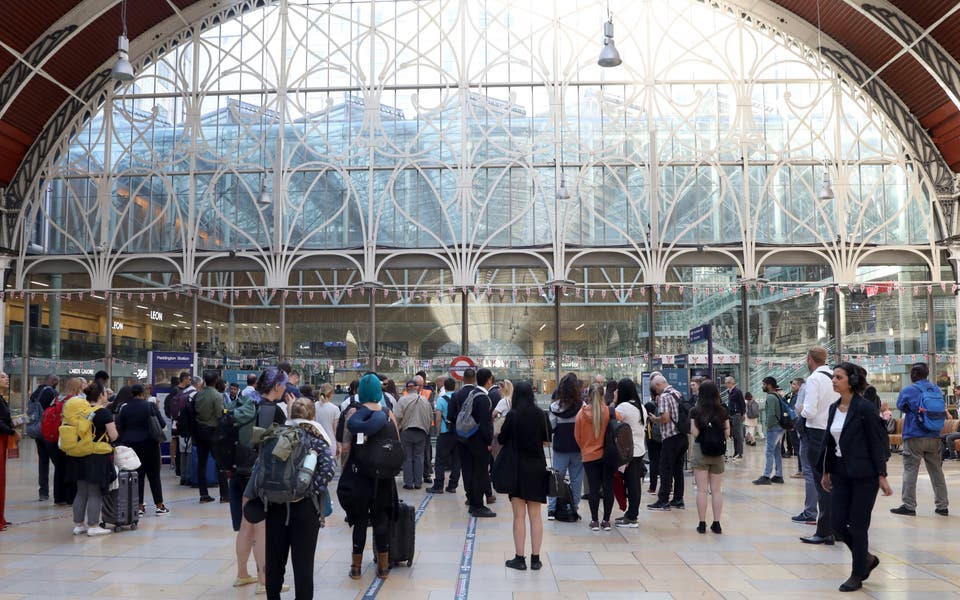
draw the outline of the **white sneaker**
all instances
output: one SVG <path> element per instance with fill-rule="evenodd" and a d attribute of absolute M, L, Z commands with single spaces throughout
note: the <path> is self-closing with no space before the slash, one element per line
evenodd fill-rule
<path fill-rule="evenodd" d="M 112 533 L 111 530 L 97 526 L 88 528 L 86 533 L 90 537 L 100 536 L 105 535 Z"/>
<path fill-rule="evenodd" d="M 84 525 L 78 525 L 73 528 L 73 535 L 81 535 L 87 532 L 87 527 Z"/>

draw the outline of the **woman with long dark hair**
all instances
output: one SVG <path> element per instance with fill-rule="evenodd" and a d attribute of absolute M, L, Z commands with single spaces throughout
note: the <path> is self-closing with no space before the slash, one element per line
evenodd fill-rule
<path fill-rule="evenodd" d="M 584 468 L 589 481 L 589 503 L 591 514 L 590 528 L 594 531 L 611 531 L 610 517 L 614 501 L 613 480 L 616 467 L 604 459 L 604 442 L 607 428 L 612 417 L 604 399 L 604 384 L 594 383 L 588 389 L 589 402 L 582 407 L 576 418 L 575 429 L 575 437 L 581 451 Z M 603 517 L 598 522 L 600 498 L 601 492 L 603 497 Z"/>
<path fill-rule="evenodd" d="M 631 428 L 633 443 L 633 457 L 627 464 L 623 472 L 624 483 L 628 504 L 625 514 L 615 520 L 616 527 L 633 528 L 638 528 L 637 518 L 640 504 L 641 486 L 643 467 L 643 458 L 646 453 L 646 434 L 645 427 L 647 419 L 647 413 L 640 398 L 634 381 L 628 378 L 624 378 L 618 381 L 614 394 L 615 410 L 620 420 L 628 424 Z"/>
<path fill-rule="evenodd" d="M 584 471 L 580 448 L 575 438 L 574 429 L 577 415 L 583 403 L 581 397 L 579 381 L 575 374 L 569 373 L 559 381 L 556 393 L 556 400 L 551 403 L 548 416 L 553 438 L 552 467 L 562 477 L 569 475 L 574 505 L 578 505 L 581 497 Z M 548 497 L 548 520 L 553 520 L 556 510 L 556 498 Z"/>
<path fill-rule="evenodd" d="M 164 503 L 160 476 L 161 456 L 159 442 L 151 437 L 149 420 L 155 418 L 162 429 L 166 424 L 156 405 L 147 401 L 144 386 L 140 384 L 123 387 L 118 393 L 118 399 L 123 398 L 115 417 L 120 442 L 134 450 L 142 465 L 137 469 L 139 490 L 138 515 L 143 516 L 145 510 L 144 499 L 145 482 L 148 477 L 155 507 L 155 514 L 159 516 L 170 512 Z"/>
<path fill-rule="evenodd" d="M 691 411 L 691 433 L 694 439 L 692 466 L 697 487 L 697 507 L 699 519 L 697 530 L 700 534 L 706 532 L 706 513 L 708 492 L 711 497 L 713 520 L 711 530 L 718 534 L 722 533 L 720 522 L 723 505 L 722 475 L 725 469 L 723 453 L 717 455 L 705 454 L 701 445 L 701 434 L 709 429 L 723 429 L 723 442 L 730 437 L 730 423 L 727 409 L 721 404 L 719 389 L 712 380 L 704 380 L 700 385 L 697 405 Z"/>
<path fill-rule="evenodd" d="M 549 445 L 550 439 L 547 423 L 544 414 L 536 405 L 532 386 L 526 382 L 518 382 L 512 389 L 511 408 L 507 413 L 498 440 L 504 451 L 517 451 L 517 485 L 510 498 L 513 515 L 513 535 L 515 547 L 515 557 L 505 562 L 507 567 L 526 571 L 525 553 L 525 538 L 526 520 L 530 522 L 531 552 L 530 568 L 538 571 L 541 567 L 540 552 L 543 536 L 543 525 L 541 517 L 541 506 L 546 500 L 546 464 L 543 447 Z"/>
<path fill-rule="evenodd" d="M 879 490 L 887 497 L 893 493 L 888 481 L 886 465 L 889 454 L 888 436 L 882 424 L 877 407 L 863 396 L 867 383 L 865 369 L 850 362 L 842 362 L 834 367 L 833 388 L 841 397 L 829 409 L 824 449 L 821 458 L 824 468 L 821 482 L 824 489 L 830 492 L 831 511 L 831 526 L 835 535 L 847 545 L 852 555 L 851 575 L 838 589 L 844 593 L 862 588 L 862 583 L 879 564 L 879 558 L 868 551 L 868 532 L 873 508 Z"/>

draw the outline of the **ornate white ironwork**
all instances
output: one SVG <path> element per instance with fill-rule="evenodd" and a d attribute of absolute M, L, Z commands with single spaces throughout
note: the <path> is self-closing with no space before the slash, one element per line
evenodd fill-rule
<path fill-rule="evenodd" d="M 544 269 L 548 280 L 565 280 L 577 266 L 622 264 L 640 269 L 645 284 L 662 284 L 673 265 L 724 262 L 735 265 L 745 279 L 755 279 L 765 265 L 826 262 L 837 281 L 854 281 L 860 265 L 891 260 L 924 264 L 939 279 L 935 193 L 929 162 L 914 157 L 897 127 L 872 100 L 820 66 L 810 49 L 766 25 L 695 2 L 612 3 L 625 31 L 617 36 L 624 65 L 608 71 L 595 65 L 595 30 L 581 24 L 603 18 L 594 4 L 553 3 L 548 15 L 540 4 L 520 0 L 326 3 L 236 2 L 165 41 L 138 62 L 139 77 L 127 86 L 98 95 L 103 82 L 92 83 L 88 107 L 71 106 L 58 122 L 64 137 L 44 150 L 43 175 L 28 188 L 18 224 L 18 288 L 35 268 L 86 271 L 92 289 L 109 289 L 117 276 L 147 262 L 187 285 L 207 285 L 204 274 L 226 269 L 260 271 L 264 288 L 294 287 L 295 272 L 333 261 L 357 271 L 357 282 L 384 282 L 383 271 L 403 264 L 442 269 L 453 287 L 476 286 L 478 273 L 487 265 L 509 264 Z M 816 192 L 824 169 L 830 172 L 837 198 L 820 201 Z M 566 201 L 554 192 L 561 171 L 574 194 Z M 273 200 L 268 206 L 257 201 L 263 178 Z"/>

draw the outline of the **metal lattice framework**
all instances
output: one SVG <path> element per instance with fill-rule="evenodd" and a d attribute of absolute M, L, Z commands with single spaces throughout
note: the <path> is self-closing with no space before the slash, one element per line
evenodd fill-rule
<path fill-rule="evenodd" d="M 455 287 L 476 285 L 480 269 L 500 264 L 545 269 L 551 281 L 567 280 L 572 269 L 592 264 L 639 267 L 645 284 L 664 284 L 669 269 L 679 265 L 729 264 L 751 280 L 767 265 L 827 263 L 836 282 L 855 282 L 858 267 L 868 264 L 922 264 L 936 281 L 941 273 L 935 179 L 924 151 L 890 116 L 893 107 L 878 104 L 847 79 L 855 64 L 832 70 L 816 51 L 775 28 L 714 3 L 612 2 L 624 66 L 606 71 L 595 65 L 600 19 L 596 2 L 552 3 L 550 15 L 535 1 L 313 3 L 284 0 L 273 4 L 238 2 L 167 39 L 139 63 L 139 78 L 125 87 L 94 94 L 47 156 L 42 178 L 28 191 L 18 224 L 18 289 L 33 270 L 86 272 L 92 289 L 110 290 L 118 273 L 168 270 L 183 285 L 229 287 L 229 280 L 204 280 L 203 273 L 250 270 L 265 288 L 296 288 L 296 272 L 321 265 L 356 270 L 356 282 L 386 284 L 385 269 L 408 266 L 441 268 Z M 836 199 L 820 200 L 816 193 L 825 170 L 833 181 Z M 556 197 L 561 177 L 572 191 L 569 200 Z M 258 201 L 262 186 L 273 196 L 269 204 Z"/>

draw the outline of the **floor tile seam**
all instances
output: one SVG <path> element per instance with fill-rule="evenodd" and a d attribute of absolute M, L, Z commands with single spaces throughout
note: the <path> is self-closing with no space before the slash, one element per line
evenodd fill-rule
<path fill-rule="evenodd" d="M 384 580 L 379 577 L 375 576 L 361 597 L 362 600 L 373 600 L 383 587 Z M 419 521 L 433 497 L 433 494 L 426 494 L 415 511 L 415 525 Z"/>

